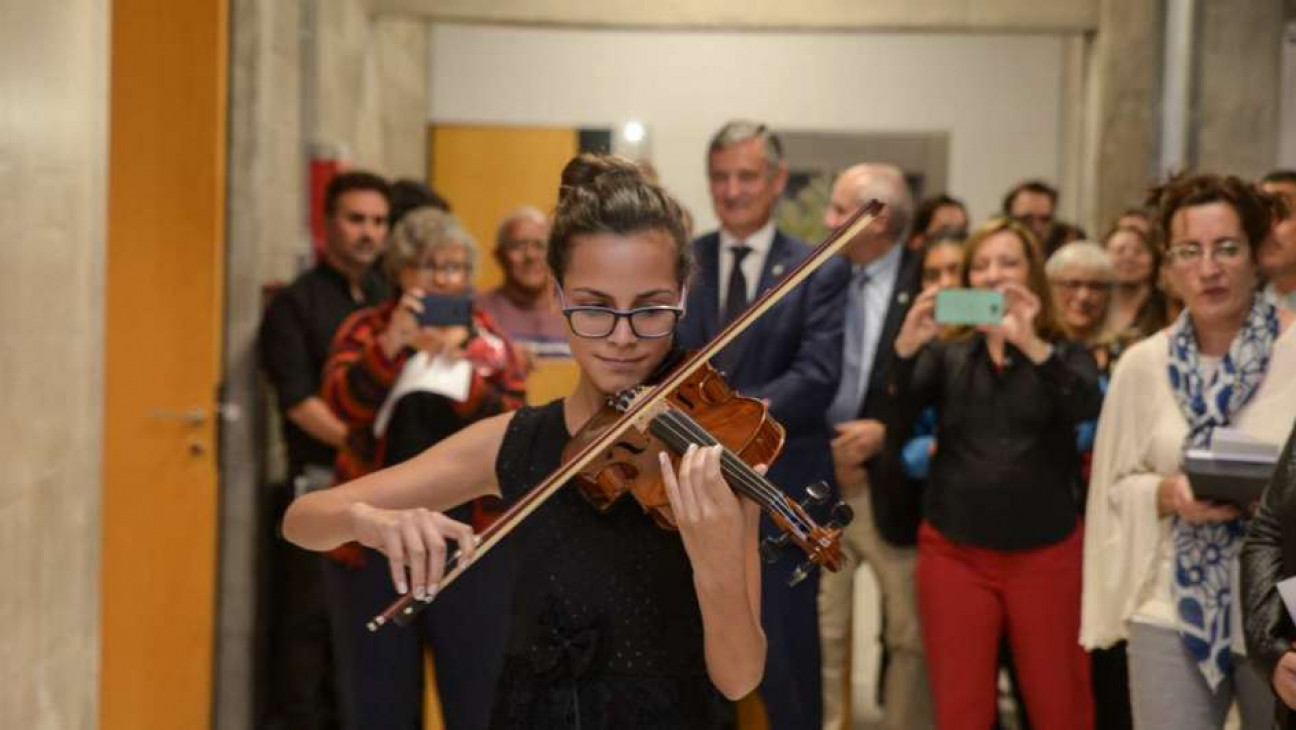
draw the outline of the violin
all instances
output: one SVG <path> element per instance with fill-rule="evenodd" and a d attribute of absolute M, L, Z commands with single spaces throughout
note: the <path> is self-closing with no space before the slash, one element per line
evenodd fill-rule
<path fill-rule="evenodd" d="M 829 525 L 818 527 L 805 508 L 828 500 L 829 486 L 821 481 L 807 487 L 807 502 L 798 504 L 751 466 L 772 463 L 782 449 L 785 436 L 783 427 L 771 417 L 763 401 L 737 394 L 714 368 L 705 363 L 668 395 L 664 404 L 650 410 L 639 422 L 645 426 L 628 431 L 573 478 L 584 495 L 599 511 L 606 511 L 628 494 L 664 529 L 677 529 L 658 462 L 658 454 L 664 451 L 678 470 L 681 455 L 691 446 L 724 445 L 720 466 L 727 483 L 740 493 L 757 503 L 781 531 L 778 537 L 766 538 L 761 544 L 762 556 L 768 563 L 778 559 L 778 550 L 790 541 L 803 549 L 811 558 L 794 570 L 789 583 L 795 585 L 807 577 L 814 563 L 835 571 L 842 567 L 838 533 L 854 517 L 849 506 L 839 502 L 833 509 Z M 641 387 L 617 394 L 569 442 L 563 453 L 564 463 L 617 422 L 646 388 Z"/>
<path fill-rule="evenodd" d="M 767 561 L 778 558 L 778 551 L 791 542 L 805 552 L 808 559 L 791 575 L 793 584 L 805 578 L 816 565 L 836 571 L 841 567 L 840 532 L 852 517 L 849 506 L 838 503 L 827 526 L 817 525 L 804 507 L 826 501 L 829 491 L 823 483 L 808 486 L 806 504 L 798 504 L 752 468 L 752 464 L 771 463 L 783 446 L 784 432 L 761 401 L 736 394 L 708 362 L 756 320 L 872 223 L 884 206 L 873 199 L 828 236 L 818 248 L 774 286 L 763 293 L 701 349 L 692 354 L 653 387 L 639 387 L 617 395 L 576 434 L 563 452 L 563 465 L 524 495 L 477 537 L 476 553 L 480 558 L 566 484 L 572 480 L 596 508 L 605 510 L 630 493 L 661 527 L 675 527 L 656 458 L 664 448 L 676 463 L 688 446 L 723 444 L 722 472 L 731 488 L 756 501 L 782 532 L 762 542 L 760 551 Z M 372 633 L 388 623 L 406 625 L 431 602 L 415 598 L 411 592 L 399 598 L 366 625 Z M 448 559 L 438 594 L 468 569 L 457 549 Z"/>

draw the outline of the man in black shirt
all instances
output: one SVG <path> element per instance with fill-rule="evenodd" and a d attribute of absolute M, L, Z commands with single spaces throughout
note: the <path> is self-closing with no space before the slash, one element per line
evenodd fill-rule
<path fill-rule="evenodd" d="M 325 197 L 326 247 L 320 262 L 274 297 L 262 320 L 259 339 L 260 361 L 277 393 L 289 466 L 289 481 L 273 495 L 272 522 L 276 528 L 295 492 L 330 486 L 336 450 L 346 436 L 346 428 L 320 397 L 321 376 L 335 331 L 349 315 L 359 309 L 379 303 L 386 295 L 384 283 L 372 265 L 382 252 L 387 233 L 390 198 L 388 183 L 376 175 L 359 171 L 340 174 L 328 186 Z M 266 602 L 273 626 L 270 641 L 275 669 L 270 711 L 283 728 L 333 728 L 337 726 L 329 645 L 329 630 L 318 557 L 275 538 L 273 542 L 270 588 L 276 595 Z"/>

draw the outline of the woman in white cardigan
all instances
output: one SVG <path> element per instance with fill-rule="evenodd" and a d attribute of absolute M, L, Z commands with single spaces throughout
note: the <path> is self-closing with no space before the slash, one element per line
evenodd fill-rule
<path fill-rule="evenodd" d="M 1255 248 L 1269 231 L 1271 201 L 1237 178 L 1202 175 L 1175 179 L 1156 192 L 1174 277 L 1187 305 L 1176 323 L 1131 348 L 1117 365 L 1099 423 L 1087 509 L 1081 643 L 1091 650 L 1129 639 L 1130 679 L 1136 728 L 1221 729 L 1230 704 L 1237 699 L 1246 729 L 1269 727 L 1274 707 L 1267 680 L 1234 656 L 1244 653 L 1236 585 L 1236 562 L 1244 517 L 1236 509 L 1196 499 L 1181 466 L 1185 449 L 1208 444 L 1213 429 L 1224 425 L 1270 443 L 1281 443 L 1296 416 L 1296 328 L 1291 327 L 1292 316 L 1256 297 Z"/>

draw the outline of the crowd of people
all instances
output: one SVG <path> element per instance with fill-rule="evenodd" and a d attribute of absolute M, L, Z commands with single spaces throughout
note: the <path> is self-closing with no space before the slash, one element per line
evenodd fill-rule
<path fill-rule="evenodd" d="M 765 124 L 736 120 L 719 129 L 704 152 L 717 230 L 694 237 L 690 215 L 642 166 L 612 156 L 581 154 L 564 169 L 553 214 L 525 205 L 500 221 L 493 251 L 504 277 L 498 289 L 473 292 L 480 248 L 441 197 L 421 184 L 352 171 L 337 175 L 325 193 L 326 243 L 321 261 L 273 297 L 260 330 L 261 360 L 278 397 L 291 478 L 275 499 L 289 541 L 276 548 L 273 721 L 286 728 L 421 728 L 425 648 L 431 648 L 445 727 L 717 728 L 733 726 L 732 701 L 758 690 L 773 729 L 852 728 L 863 703 L 849 701 L 852 644 L 879 639 L 885 660 L 876 695 L 882 728 L 1221 728 L 1234 707 L 1245 729 L 1266 727 L 1296 704 L 1296 634 L 1273 584 L 1296 572 L 1296 486 L 1291 443 L 1296 397 L 1296 171 L 1275 171 L 1256 183 L 1217 173 L 1181 174 L 1158 185 L 1095 238 L 1057 217 L 1059 191 L 1036 179 L 1011 188 L 997 216 L 974 222 L 960 200 L 942 192 L 916 203 L 902 170 L 882 163 L 842 161 L 823 218 L 835 230 L 872 199 L 885 206 L 867 227 L 721 352 L 713 362 L 737 391 L 761 400 L 787 433 L 781 456 L 759 470 L 792 500 L 821 503 L 820 484 L 856 514 L 840 535 L 844 569 L 792 580 L 802 559 L 788 550 L 758 562 L 756 544 L 781 528 L 727 488 L 715 448 L 690 448 L 659 465 L 678 532 L 663 530 L 629 498 L 597 508 L 565 488 L 441 595 L 437 589 L 449 551 L 472 555 L 479 532 L 560 464 L 564 445 L 619 391 L 657 379 L 686 351 L 702 347 L 814 250 L 778 228 L 775 211 L 789 179 L 781 141 Z M 1261 503 L 1238 507 L 1196 497 L 1182 460 L 1225 426 L 1286 451 Z M 546 405 L 524 406 L 527 370 L 543 357 L 571 357 L 579 374 L 568 396 Z M 949 320 L 937 302 L 954 289 L 996 293 L 1003 310 L 979 324 Z M 881 636 L 853 632 L 856 567 L 866 562 L 877 576 Z M 410 629 L 367 633 L 364 622 L 405 593 L 433 603 Z"/>

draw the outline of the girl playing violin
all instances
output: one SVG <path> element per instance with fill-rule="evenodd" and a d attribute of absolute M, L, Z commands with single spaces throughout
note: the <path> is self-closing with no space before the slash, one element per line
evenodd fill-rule
<path fill-rule="evenodd" d="M 719 695 L 735 700 L 758 686 L 765 662 L 765 640 L 759 623 L 760 575 L 757 546 L 758 506 L 737 497 L 721 475 L 719 449 L 690 447 L 675 470 L 664 454 L 659 462 L 679 533 L 663 530 L 630 498 L 600 514 L 573 487 L 560 490 L 504 540 L 518 562 L 511 630 L 492 720 L 492 727 L 707 728 L 723 725 Z M 397 590 L 429 601 L 436 593 L 451 542 L 470 560 L 474 546 L 472 529 L 441 512 L 489 494 L 513 501 L 558 468 L 565 443 L 617 392 L 644 383 L 671 352 L 692 263 L 682 208 L 667 192 L 643 179 L 632 163 L 610 156 L 580 155 L 565 167 L 547 255 L 581 377 L 570 395 L 556 401 L 479 421 L 404 463 L 296 500 L 284 520 L 285 537 L 308 549 L 327 550 L 353 539 L 386 555 Z"/>

